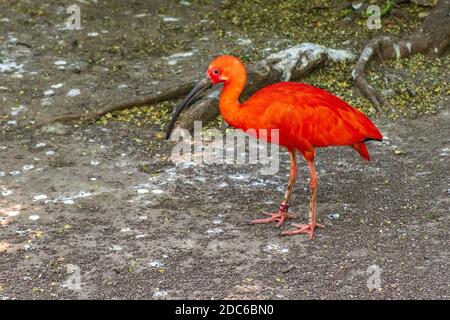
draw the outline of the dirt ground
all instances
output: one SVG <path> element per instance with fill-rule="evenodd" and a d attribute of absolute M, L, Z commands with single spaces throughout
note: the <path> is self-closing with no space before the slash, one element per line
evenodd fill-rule
<path fill-rule="evenodd" d="M 161 139 L 161 122 L 140 125 L 135 122 L 117 121 L 56 125 L 37 131 L 31 129 L 32 122 L 72 111 L 88 110 L 105 101 L 115 101 L 161 90 L 182 80 L 197 79 L 212 55 L 228 51 L 237 43 L 245 52 L 249 39 L 230 41 L 217 35 L 210 21 L 214 19 L 215 1 L 170 1 L 162 5 L 154 1 L 86 1 L 75 1 L 82 9 L 82 29 L 76 32 L 64 29 L 67 8 L 73 1 L 0 1 L 0 299 L 344 299 L 401 299 L 450 298 L 449 204 L 450 106 L 446 99 L 437 99 L 434 114 L 391 120 L 384 116 L 372 116 L 384 136 L 384 142 L 368 144 L 373 161 L 364 163 L 351 148 L 318 149 L 316 161 L 319 176 L 318 219 L 327 226 L 311 242 L 306 236 L 278 237 L 281 231 L 290 228 L 291 220 L 278 230 L 274 225 L 249 225 L 250 220 L 260 217 L 261 212 L 275 210 L 283 195 L 289 167 L 287 152 L 283 152 L 280 172 L 272 176 L 260 175 L 258 165 L 176 165 L 168 159 L 172 145 Z M 299 213 L 299 220 L 306 220 L 309 193 L 307 168 L 300 159 L 299 180 L 295 188 L 291 211 Z M 449 80 L 448 69 L 439 69 L 440 78 L 433 79 L 442 84 Z M 152 28 L 162 29 L 161 34 L 147 32 Z M 270 38 L 263 46 L 279 41 Z M 194 25 L 199 31 L 193 37 Z"/>

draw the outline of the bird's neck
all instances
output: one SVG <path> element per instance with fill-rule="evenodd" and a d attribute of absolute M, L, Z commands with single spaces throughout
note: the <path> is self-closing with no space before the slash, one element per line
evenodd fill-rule
<path fill-rule="evenodd" d="M 242 115 L 241 108 L 241 104 L 239 98 L 243 90 L 246 83 L 246 74 L 245 69 L 241 74 L 237 75 L 224 84 L 222 92 L 220 96 L 220 101 L 219 106 L 221 114 L 225 121 L 234 127 L 241 128 L 241 123 L 240 119 Z"/>

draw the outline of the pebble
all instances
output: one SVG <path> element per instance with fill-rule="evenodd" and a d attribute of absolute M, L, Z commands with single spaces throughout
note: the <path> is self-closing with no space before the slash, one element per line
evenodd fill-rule
<path fill-rule="evenodd" d="M 160 297 L 164 297 L 168 295 L 168 292 L 166 291 L 161 290 L 157 290 L 153 293 L 153 297 L 155 298 Z"/>
<path fill-rule="evenodd" d="M 51 88 L 56 89 L 60 88 L 65 84 L 61 83 L 59 83 L 57 84 L 51 85 Z"/>
<path fill-rule="evenodd" d="M 150 261 L 148 264 L 148 266 L 158 268 L 164 267 L 164 263 L 160 261 L 156 260 L 152 260 L 154 261 Z"/>
<path fill-rule="evenodd" d="M 81 93 L 80 89 L 71 89 L 67 94 L 67 96 L 71 97 L 75 97 L 81 94 Z"/>
<path fill-rule="evenodd" d="M 331 220 L 335 220 L 339 219 L 340 215 L 337 213 L 331 213 L 333 214 L 328 214 L 327 217 L 328 218 Z"/>
<path fill-rule="evenodd" d="M 33 201 L 37 201 L 44 200 L 48 198 L 47 195 L 41 194 L 42 195 L 37 195 L 33 197 Z"/>
<path fill-rule="evenodd" d="M 1 193 L 3 197 L 4 196 L 8 196 L 12 194 L 14 192 L 10 190 L 5 190 Z"/>
<path fill-rule="evenodd" d="M 406 155 L 406 152 L 403 151 L 399 149 L 395 149 L 394 152 L 395 155 L 403 155 L 401 156 Z"/>
<path fill-rule="evenodd" d="M 206 232 L 206 233 L 214 235 L 217 234 L 223 233 L 224 231 L 222 229 L 218 228 L 214 228 L 212 229 L 208 229 Z"/>

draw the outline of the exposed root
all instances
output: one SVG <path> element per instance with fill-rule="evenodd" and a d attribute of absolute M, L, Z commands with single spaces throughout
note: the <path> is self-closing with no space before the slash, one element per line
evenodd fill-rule
<path fill-rule="evenodd" d="M 387 36 L 374 38 L 367 43 L 360 56 L 352 72 L 355 88 L 375 106 L 379 111 L 381 106 L 386 105 L 381 96 L 368 82 L 365 77 L 364 70 L 367 64 L 374 56 L 378 56 L 381 60 L 405 58 L 418 53 L 426 54 L 431 57 L 441 55 L 447 50 L 450 45 L 450 0 L 441 0 L 424 21 L 420 29 L 413 34 L 406 40 L 394 37 Z"/>
<path fill-rule="evenodd" d="M 130 100 L 126 100 L 117 105 L 108 105 L 98 110 L 90 112 L 78 114 L 68 114 L 48 119 L 45 120 L 36 124 L 34 128 L 38 128 L 57 122 L 66 122 L 75 121 L 83 119 L 90 120 L 97 120 L 108 113 L 128 109 L 134 107 L 138 107 L 176 99 L 188 93 L 194 86 L 196 82 L 189 82 L 184 84 L 172 87 L 163 92 L 150 95 Z"/>

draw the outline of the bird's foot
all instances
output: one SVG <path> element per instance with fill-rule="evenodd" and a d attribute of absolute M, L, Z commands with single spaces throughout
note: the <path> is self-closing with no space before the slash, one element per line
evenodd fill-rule
<path fill-rule="evenodd" d="M 281 227 L 287 218 L 288 219 L 293 219 L 297 218 L 296 215 L 290 214 L 287 213 L 288 209 L 288 205 L 284 203 L 280 204 L 279 212 L 277 213 L 269 213 L 265 212 L 262 214 L 269 216 L 269 218 L 259 219 L 254 220 L 250 223 L 254 224 L 269 223 L 274 221 L 278 222 L 276 227 Z"/>
<path fill-rule="evenodd" d="M 314 236 L 314 232 L 315 228 L 324 228 L 324 225 L 318 224 L 312 225 L 314 224 L 292 224 L 293 227 L 298 228 L 291 230 L 282 232 L 281 236 L 286 236 L 300 234 L 305 234 L 303 233 L 309 234 L 310 239 L 312 240 Z"/>

